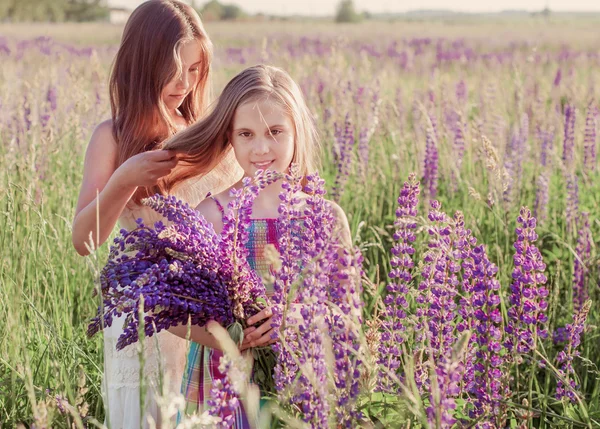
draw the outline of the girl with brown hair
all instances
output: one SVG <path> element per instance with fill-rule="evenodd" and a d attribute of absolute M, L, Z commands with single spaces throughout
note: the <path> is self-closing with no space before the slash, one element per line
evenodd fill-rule
<path fill-rule="evenodd" d="M 241 175 L 239 167 L 228 151 L 221 151 L 215 156 L 191 164 L 173 151 L 161 149 L 165 140 L 198 120 L 205 114 L 209 100 L 212 44 L 197 13 L 187 4 L 174 0 L 150 0 L 139 6 L 132 14 L 125 26 L 120 46 L 113 65 L 110 81 L 111 119 L 99 124 L 93 133 L 86 152 L 82 183 L 73 223 L 72 240 L 78 254 L 86 255 L 106 241 L 117 222 L 124 229 L 136 228 L 135 220 L 141 217 L 148 226 L 161 219 L 155 212 L 140 205 L 141 198 L 155 193 L 173 194 L 190 204 L 197 205 L 209 191 L 217 192 L 234 183 Z M 135 345 L 117 352 L 115 344 L 122 331 L 123 320 L 115 320 L 111 327 L 104 329 L 104 384 L 107 412 L 106 423 L 112 428 L 148 427 L 150 416 L 160 426 L 160 419 L 155 397 L 157 381 L 162 378 L 168 383 L 168 391 L 178 392 L 185 363 L 186 341 L 165 331 L 147 343 L 144 352 L 144 373 L 149 383 L 144 410 L 140 409 L 140 360 Z"/>
<path fill-rule="evenodd" d="M 233 78 L 223 90 L 215 107 L 207 117 L 172 138 L 165 147 L 185 153 L 190 159 L 205 160 L 217 159 L 231 147 L 246 177 L 252 177 L 259 170 L 270 170 L 286 173 L 293 162 L 297 166 L 299 175 L 305 176 L 316 171 L 319 145 L 313 119 L 299 87 L 284 70 L 274 67 L 259 65 L 246 69 Z M 225 377 L 218 367 L 222 353 L 216 340 L 202 326 L 191 326 L 189 332 L 192 341 L 182 385 L 182 391 L 186 399 L 186 414 L 200 413 L 209 406 L 211 388 L 216 381 Z M 248 262 L 261 276 L 269 272 L 270 266 L 265 255 L 266 245 L 279 246 L 278 211 L 282 187 L 280 180 L 266 187 L 253 202 L 251 222 L 249 226 Z M 267 308 L 247 320 L 248 327 L 260 322 L 260 326 L 245 329 L 241 350 L 272 344 L 271 310 Z M 222 215 L 232 198 L 229 191 L 242 187 L 241 180 L 228 189 L 207 198 L 198 205 L 197 210 L 220 232 L 223 227 Z M 337 204 L 329 202 L 336 218 L 340 243 L 351 248 L 350 232 L 346 216 Z M 222 416 L 237 429 L 251 427 L 241 404 L 231 416 Z M 173 333 L 184 338 L 189 333 L 186 325 L 169 329 Z M 299 191 L 294 197 L 302 201 L 308 195 Z M 272 285 L 267 285 L 267 294 L 273 294 Z"/>

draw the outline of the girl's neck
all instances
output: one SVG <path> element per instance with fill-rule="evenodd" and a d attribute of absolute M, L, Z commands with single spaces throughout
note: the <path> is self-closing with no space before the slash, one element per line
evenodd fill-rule
<path fill-rule="evenodd" d="M 178 109 L 175 109 L 169 112 L 170 114 L 171 120 L 178 130 L 182 130 L 181 129 L 186 127 L 187 126 L 187 122 L 181 113 L 180 113 Z"/>
<path fill-rule="evenodd" d="M 283 190 L 281 185 L 282 181 L 280 180 L 262 189 L 253 202 L 252 217 L 255 218 L 278 218 L 278 210 L 280 202 L 279 195 Z M 243 186 L 241 180 L 233 186 L 238 189 Z"/>

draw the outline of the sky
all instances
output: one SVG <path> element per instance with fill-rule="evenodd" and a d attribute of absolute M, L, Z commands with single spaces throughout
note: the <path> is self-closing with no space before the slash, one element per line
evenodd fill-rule
<path fill-rule="evenodd" d="M 513 9 L 533 11 L 542 10 L 547 6 L 556 11 L 600 11 L 600 0 L 459 0 L 354 0 L 355 8 L 359 11 L 368 11 L 372 13 L 392 12 L 404 12 L 419 9 L 442 9 L 466 12 L 490 12 Z M 219 0 L 223 3 L 231 3 L 239 5 L 243 10 L 249 13 L 255 13 L 262 12 L 268 14 L 286 15 L 297 14 L 318 16 L 334 14 L 339 0 Z M 110 5 L 134 8 L 142 2 L 141 0 L 107 0 Z M 195 0 L 199 7 L 208 0 Z M 193 0 L 187 0 L 188 4 Z"/>

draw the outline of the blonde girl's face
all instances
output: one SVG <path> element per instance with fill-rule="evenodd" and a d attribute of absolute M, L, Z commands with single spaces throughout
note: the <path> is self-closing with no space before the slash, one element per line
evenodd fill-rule
<path fill-rule="evenodd" d="M 179 108 L 185 99 L 193 90 L 197 84 L 200 78 L 201 63 L 202 59 L 201 54 L 201 46 L 199 40 L 193 40 L 182 44 L 179 50 L 179 54 L 182 66 L 182 74 L 176 76 L 163 88 L 161 96 L 163 101 L 169 111 L 173 111 Z"/>
<path fill-rule="evenodd" d="M 237 108 L 234 116 L 230 138 L 237 161 L 243 169 L 246 176 L 253 176 L 258 169 L 269 170 L 283 173 L 287 171 L 294 157 L 295 133 L 291 117 L 277 102 L 265 99 L 243 103 Z"/>

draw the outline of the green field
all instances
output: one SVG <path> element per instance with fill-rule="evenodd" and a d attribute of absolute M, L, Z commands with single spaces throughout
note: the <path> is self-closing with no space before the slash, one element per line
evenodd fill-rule
<path fill-rule="evenodd" d="M 326 22 L 208 23 L 207 29 L 215 45 L 214 93 L 242 68 L 262 61 L 285 68 L 302 88 L 318 123 L 323 147 L 321 172 L 331 190 L 337 181 L 342 190 L 337 199 L 348 215 L 355 242 L 364 253 L 365 319 L 372 319 L 386 285 L 398 193 L 411 171 L 427 181 L 428 135 L 438 153 L 436 197 L 450 216 L 459 210 L 479 243 L 485 244 L 491 261 L 497 265 L 505 324 L 507 320 L 513 263 L 516 220 L 522 206 L 529 207 L 538 219 L 538 246 L 546 263 L 549 339 L 536 348 L 551 364 L 564 344 L 552 342 L 553 331 L 571 322 L 575 302 L 585 294 L 593 301 L 574 366 L 579 384 L 576 403 L 554 400 L 556 381 L 551 365 L 544 368 L 526 360 L 527 374 L 513 367 L 510 399 L 505 404 L 510 427 L 599 427 L 600 423 L 600 268 L 600 165 L 591 148 L 598 152 L 598 112 L 600 92 L 600 40 L 597 21 L 531 18 L 515 21 L 494 19 L 423 22 L 369 22 L 356 25 L 336 25 Z M 86 144 L 96 124 L 110 116 L 107 88 L 108 75 L 122 28 L 105 24 L 0 24 L 0 359 L 0 426 L 77 427 L 103 420 L 104 413 L 100 391 L 102 375 L 102 337 L 86 338 L 86 328 L 100 301 L 92 297 L 95 275 L 106 260 L 107 244 L 89 259 L 78 256 L 72 246 L 70 230 L 79 187 Z M 366 381 L 361 399 L 369 416 L 377 416 L 388 427 L 424 424 L 425 394 L 419 409 L 400 391 L 387 418 Z M 422 185 L 415 261 L 420 261 L 427 248 L 427 201 L 434 196 Z M 341 149 L 335 126 L 343 128 L 346 117 L 355 136 L 343 166 L 337 167 Z M 571 158 L 564 159 L 566 106 L 576 109 Z M 74 412 L 63 414 L 56 407 L 56 395 L 67 398 Z M 582 213 L 589 213 L 589 252 L 585 249 Z M 580 286 L 573 280 L 576 260 L 584 274 Z M 464 134 L 464 149 L 457 140 L 456 127 Z M 48 97 L 49 90 L 56 91 L 56 106 Z M 484 135 L 491 141 L 491 148 L 483 145 Z M 459 412 L 465 397 L 457 399 Z"/>

